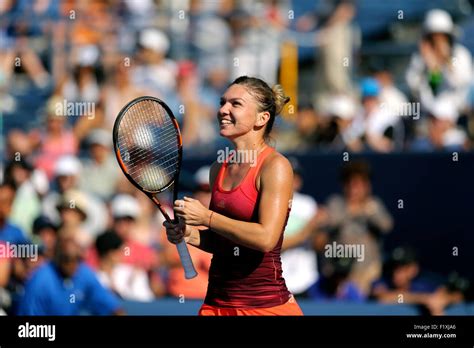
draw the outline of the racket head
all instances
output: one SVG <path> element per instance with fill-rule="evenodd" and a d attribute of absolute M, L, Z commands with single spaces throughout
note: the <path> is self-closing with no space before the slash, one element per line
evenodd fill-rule
<path fill-rule="evenodd" d="M 182 157 L 182 139 L 178 123 L 171 110 L 162 100 L 151 96 L 142 96 L 131 101 L 122 108 L 115 121 L 113 131 L 113 138 L 114 150 L 118 162 L 127 179 L 136 187 L 150 196 L 164 191 L 174 184 L 174 199 L 176 198 L 177 188 Z"/>

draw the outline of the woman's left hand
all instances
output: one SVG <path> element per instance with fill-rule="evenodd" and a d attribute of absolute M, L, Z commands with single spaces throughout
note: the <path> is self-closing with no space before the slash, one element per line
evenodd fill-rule
<path fill-rule="evenodd" d="M 183 220 L 185 224 L 195 226 L 205 226 L 207 227 L 211 211 L 201 204 L 198 200 L 186 197 L 182 200 L 175 200 L 174 205 L 175 214 Z"/>

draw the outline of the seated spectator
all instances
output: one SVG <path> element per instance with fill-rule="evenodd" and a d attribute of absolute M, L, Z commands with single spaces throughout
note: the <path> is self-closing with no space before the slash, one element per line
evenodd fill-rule
<path fill-rule="evenodd" d="M 101 285 L 93 271 L 82 260 L 82 249 L 71 234 L 66 233 L 59 236 L 56 247 L 54 260 L 46 263 L 38 268 L 27 282 L 25 287 L 25 291 L 20 302 L 18 315 L 78 315 L 88 312 L 94 315 L 110 315 L 123 313 L 117 298 L 108 290 Z"/>
<path fill-rule="evenodd" d="M 27 238 L 22 230 L 15 225 L 10 223 L 9 218 L 12 208 L 15 197 L 16 192 L 14 187 L 10 184 L 6 183 L 2 183 L 0 186 L 0 242 L 8 242 L 12 244 L 29 244 L 30 242 Z"/>
<path fill-rule="evenodd" d="M 98 236 L 96 240 L 95 245 L 99 258 L 99 263 L 97 273 L 99 280 L 103 286 L 111 290 L 123 299 L 137 301 L 150 301 L 155 297 L 150 287 L 147 273 L 143 270 L 121 262 L 124 252 L 123 245 L 123 241 L 114 231 L 109 231 Z"/>
<path fill-rule="evenodd" d="M 470 83 L 472 76 L 472 57 L 467 48 L 456 42 L 455 28 L 451 16 L 445 10 L 433 9 L 426 14 L 423 26 L 423 36 L 419 44 L 419 51 L 413 54 L 405 76 L 408 85 L 413 95 L 426 111 L 431 109 L 436 99 L 445 97 L 453 105 L 458 113 L 465 106 Z"/>
<path fill-rule="evenodd" d="M 365 297 L 354 283 L 350 281 L 349 276 L 353 262 L 353 260 L 345 258 L 336 259 L 325 259 L 325 260 L 321 268 L 321 275 L 318 281 L 309 288 L 308 293 L 309 297 L 315 300 L 322 301 L 333 300 L 344 301 L 363 302 Z"/>
<path fill-rule="evenodd" d="M 101 129 L 96 129 L 91 132 L 87 138 L 87 142 L 89 146 L 90 158 L 83 161 L 82 172 L 80 178 L 80 185 L 81 189 L 104 200 L 108 200 L 114 192 L 120 173 L 115 156 L 111 153 L 112 145 L 111 136 L 109 132 Z"/>
<path fill-rule="evenodd" d="M 287 130 L 282 128 L 274 130 L 278 133 L 278 141 L 277 146 L 280 151 L 284 151 L 303 152 L 316 146 L 321 140 L 320 131 L 325 127 L 325 120 L 319 115 L 311 104 L 307 103 L 302 103 L 299 107 L 293 123 L 286 124 L 291 129 Z"/>
<path fill-rule="evenodd" d="M 365 295 L 369 292 L 371 283 L 380 276 L 382 267 L 381 244 L 382 236 L 390 232 L 394 223 L 391 216 L 380 199 L 373 195 L 371 188 L 370 175 L 370 169 L 367 163 L 362 161 L 354 161 L 345 165 L 342 169 L 341 177 L 344 195 L 332 195 L 328 200 L 326 205 L 327 211 L 327 217 L 321 228 L 325 241 L 318 242 L 325 245 L 334 242 L 344 245 L 353 245 L 363 247 L 363 260 L 357 260 L 352 267 L 350 278 Z"/>
<path fill-rule="evenodd" d="M 372 78 L 367 78 L 362 81 L 361 86 L 362 105 L 363 107 L 362 113 L 363 117 L 360 121 L 363 125 L 365 141 L 368 147 L 373 151 L 387 153 L 399 148 L 403 145 L 403 126 L 400 118 L 387 107 L 382 107 L 380 97 L 381 90 L 379 82 Z"/>
<path fill-rule="evenodd" d="M 164 287 L 161 279 L 157 271 L 160 265 L 160 259 L 158 251 L 154 249 L 149 245 L 138 240 L 136 235 L 137 221 L 141 212 L 139 204 L 133 196 L 125 194 L 119 194 L 111 201 L 112 229 L 124 242 L 121 262 L 130 265 L 146 272 L 149 276 L 150 286 L 156 297 L 162 296 L 164 291 Z M 99 261 L 96 249 L 91 247 L 87 252 L 86 258 L 88 264 L 95 268 L 99 267 Z"/>
<path fill-rule="evenodd" d="M 91 245 L 93 240 L 91 233 L 86 229 L 84 227 L 84 222 L 87 218 L 87 201 L 85 196 L 79 191 L 71 189 L 65 192 L 62 196 L 57 206 L 60 216 L 60 230 L 68 231 L 68 233 L 72 234 L 78 243 L 85 248 Z"/>
<path fill-rule="evenodd" d="M 407 97 L 398 89 L 393 80 L 393 76 L 389 70 L 384 68 L 378 68 L 374 73 L 374 77 L 377 81 L 380 87 L 380 94 L 379 98 L 382 106 L 386 108 L 391 112 L 399 116 L 401 107 L 408 102 Z M 412 115 L 400 115 L 402 116 L 414 116 Z"/>
<path fill-rule="evenodd" d="M 311 234 L 315 229 L 315 225 L 318 213 L 318 206 L 313 197 L 299 192 L 303 186 L 303 170 L 300 164 L 296 158 L 291 158 L 290 161 L 292 165 L 294 174 L 292 206 L 285 230 L 281 256 L 283 273 L 286 284 L 290 292 L 296 296 L 304 294 L 309 287 L 317 280 L 318 276 L 316 253 L 312 248 L 310 241 Z"/>
<path fill-rule="evenodd" d="M 34 220 L 32 230 L 33 234 L 33 238 L 37 238 L 41 254 L 45 259 L 50 260 L 54 257 L 54 248 L 56 244 L 57 235 L 58 231 L 58 226 L 53 223 L 48 217 L 44 216 L 39 216 Z"/>
<path fill-rule="evenodd" d="M 83 206 L 87 218 L 83 223 L 83 229 L 89 233 L 93 237 L 105 230 L 107 222 L 107 210 L 105 204 L 98 198 L 85 192 L 79 190 L 79 179 L 82 174 L 82 166 L 79 160 L 73 156 L 64 156 L 59 159 L 55 168 L 55 178 L 56 190 L 49 193 L 43 200 L 42 214 L 48 216 L 55 224 L 60 224 L 60 217 L 57 207 L 62 200 L 66 191 L 73 190 L 80 193 L 84 201 L 88 201 Z"/>
<path fill-rule="evenodd" d="M 17 189 L 10 217 L 10 220 L 18 226 L 29 235 L 31 234 L 31 228 L 33 221 L 41 212 L 41 197 L 47 190 L 49 185 L 44 173 L 39 170 L 35 170 L 31 163 L 25 157 L 20 160 L 12 160 L 7 166 L 5 175 L 7 181 L 11 181 Z"/>
<path fill-rule="evenodd" d="M 131 81 L 131 76 L 130 67 L 125 63 L 127 62 L 126 57 L 120 57 L 113 65 L 112 70 L 109 75 L 110 81 L 107 81 L 102 90 L 102 102 L 104 106 L 104 124 L 103 126 L 111 131 L 115 120 L 122 107 L 131 100 L 140 97 L 140 96 L 153 94 L 154 93 L 139 87 Z"/>
<path fill-rule="evenodd" d="M 72 131 L 66 125 L 66 111 L 63 106 L 63 101 L 58 96 L 50 100 L 47 105 L 46 126 L 44 130 L 36 131 L 31 134 L 33 146 L 37 148 L 38 155 L 36 157 L 35 166 L 45 172 L 49 179 L 53 179 L 56 163 L 62 156 L 69 155 L 75 155 L 78 150 L 78 143 Z"/>
<path fill-rule="evenodd" d="M 176 82 L 178 72 L 178 68 L 175 62 L 165 57 L 170 47 L 170 42 L 167 36 L 161 31 L 154 28 L 149 28 L 140 32 L 138 41 L 140 48 L 137 57 L 137 63 L 132 72 L 132 80 L 138 87 L 152 91 L 166 100 L 175 94 Z"/>
<path fill-rule="evenodd" d="M 456 291 L 451 291 L 447 288 L 433 283 L 423 279 L 420 275 L 420 269 L 416 255 L 412 248 L 400 247 L 393 250 L 389 260 L 384 264 L 384 273 L 383 277 L 372 285 L 371 296 L 382 302 L 389 303 L 397 303 L 418 304 L 424 306 L 433 315 L 442 315 L 446 307 L 451 304 L 461 302 L 463 298 L 462 292 Z"/>
<path fill-rule="evenodd" d="M 357 123 L 354 119 L 358 111 L 357 106 L 353 99 L 349 96 L 345 95 L 333 95 L 328 100 L 325 112 L 325 121 L 320 142 L 320 147 L 322 151 L 334 151 L 341 152 L 345 151 L 358 152 L 363 150 L 364 145 L 361 140 L 363 133 L 363 127 L 358 127 Z"/>
<path fill-rule="evenodd" d="M 464 130 L 457 126 L 457 122 L 459 115 L 454 105 L 449 100 L 443 99 L 438 99 L 431 105 L 433 105 L 428 114 L 428 134 L 425 136 L 421 136 L 414 140 L 412 144 L 412 150 L 417 151 L 462 151 L 467 148 L 467 136 Z"/>

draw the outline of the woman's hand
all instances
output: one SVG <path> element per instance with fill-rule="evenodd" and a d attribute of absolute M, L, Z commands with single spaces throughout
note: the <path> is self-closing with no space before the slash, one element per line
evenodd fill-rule
<path fill-rule="evenodd" d="M 167 235 L 168 241 L 174 244 L 176 244 L 180 243 L 183 239 L 187 242 L 187 240 L 189 237 L 191 233 L 191 227 L 184 224 L 184 223 L 180 218 L 178 223 L 164 221 L 163 225 L 166 229 L 166 233 Z"/>
<path fill-rule="evenodd" d="M 174 204 L 174 208 L 176 216 L 183 220 L 186 225 L 197 226 L 204 226 L 208 227 L 211 211 L 201 204 L 198 200 L 186 197 L 182 200 L 176 200 Z"/>

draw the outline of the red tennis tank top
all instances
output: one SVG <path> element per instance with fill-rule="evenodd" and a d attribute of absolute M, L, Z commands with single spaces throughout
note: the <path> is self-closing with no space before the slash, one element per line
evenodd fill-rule
<path fill-rule="evenodd" d="M 231 308 L 263 308 L 277 306 L 285 303 L 289 300 L 291 295 L 286 286 L 282 273 L 280 254 L 283 237 L 283 228 L 279 241 L 272 251 L 264 253 L 238 244 L 215 233 L 213 256 L 210 268 L 207 294 L 204 302 L 209 305 Z M 210 205 L 210 209 L 218 213 L 237 220 L 251 222 L 259 222 L 258 210 L 259 194 L 255 184 L 257 176 L 266 157 L 274 151 L 272 147 L 268 147 L 258 155 L 257 164 L 251 167 L 240 184 L 232 190 L 226 191 L 221 187 L 228 164 L 224 162 L 220 169 L 212 189 L 212 197 Z"/>

